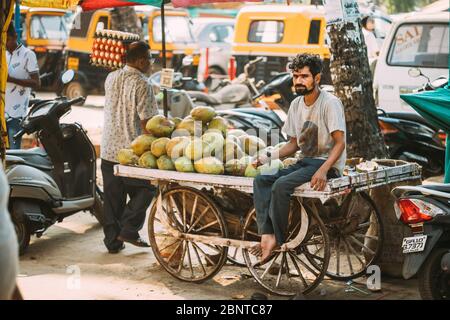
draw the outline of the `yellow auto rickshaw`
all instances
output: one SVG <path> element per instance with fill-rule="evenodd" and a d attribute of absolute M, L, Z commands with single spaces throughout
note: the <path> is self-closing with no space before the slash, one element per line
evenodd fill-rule
<path fill-rule="evenodd" d="M 20 7 L 22 36 L 21 41 L 30 49 L 36 53 L 41 75 L 47 73 L 51 75 L 42 79 L 41 89 L 54 91 L 58 91 L 60 75 L 64 67 L 63 58 L 62 58 L 66 40 L 68 36 L 68 24 L 73 12 L 64 10 L 47 8 L 31 8 L 24 6 Z"/>
<path fill-rule="evenodd" d="M 322 77 L 322 84 L 331 85 L 331 78 L 329 69 L 330 55 L 329 48 L 325 45 L 326 23 L 323 8 L 314 6 L 302 5 L 255 5 L 242 7 L 237 17 L 232 52 L 236 62 L 236 75 L 242 74 L 245 64 L 259 56 L 267 57 L 264 62 L 256 64 L 251 75 L 258 81 L 263 80 L 267 82 L 279 73 L 287 71 L 289 62 L 299 53 L 308 53 L 319 54 L 324 60 L 324 71 Z"/>
<path fill-rule="evenodd" d="M 65 95 L 70 98 L 92 94 L 104 94 L 104 82 L 109 70 L 90 65 L 90 61 L 95 32 L 104 29 L 111 29 L 111 11 L 107 9 L 100 10 L 77 13 L 73 20 L 73 25 L 68 39 L 65 59 L 67 69 L 73 69 L 76 73 L 76 77 L 65 89 Z M 184 10 L 165 9 L 166 37 L 166 47 L 167 67 L 183 72 L 186 76 L 196 76 L 199 58 L 199 50 L 192 34 L 188 13 Z M 136 7 L 136 12 L 143 29 L 144 37 L 151 47 L 151 53 L 155 61 L 153 67 L 153 72 L 162 68 L 161 16 L 160 9 L 148 6 L 150 7 Z M 183 66 L 183 60 L 185 56 L 190 56 L 189 63 Z"/>

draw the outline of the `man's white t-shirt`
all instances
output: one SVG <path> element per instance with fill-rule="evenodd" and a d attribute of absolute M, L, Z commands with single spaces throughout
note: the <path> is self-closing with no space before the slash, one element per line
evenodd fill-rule
<path fill-rule="evenodd" d="M 6 60 L 8 68 L 8 75 L 11 77 L 22 80 L 26 80 L 31 79 L 31 74 L 40 71 L 35 53 L 31 50 L 20 44 L 12 54 L 6 51 Z M 14 118 L 20 118 L 26 115 L 31 92 L 31 88 L 18 85 L 13 83 L 7 82 L 6 88 L 5 109 L 7 116 Z"/>
<path fill-rule="evenodd" d="M 379 52 L 379 49 L 377 41 L 375 36 L 373 32 L 369 31 L 364 28 L 362 28 L 363 33 L 367 49 L 368 59 L 373 59 L 377 57 L 377 52 Z"/>
<path fill-rule="evenodd" d="M 307 106 L 304 102 L 304 96 L 298 97 L 292 101 L 288 112 L 287 119 L 282 130 L 290 137 L 296 137 L 299 150 L 299 158 L 307 158 L 327 159 L 331 150 L 334 145 L 334 141 L 331 135 L 334 131 L 343 131 L 345 138 L 346 126 L 344 108 L 340 100 L 333 95 L 325 91 L 321 91 L 319 96 L 312 106 Z M 333 166 L 342 174 L 345 166 L 346 156 L 346 150 L 345 148 L 340 157 Z"/>

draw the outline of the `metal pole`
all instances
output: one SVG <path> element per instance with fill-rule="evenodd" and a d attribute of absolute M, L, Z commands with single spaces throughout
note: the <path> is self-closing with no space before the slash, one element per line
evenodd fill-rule
<path fill-rule="evenodd" d="M 165 20 L 164 5 L 164 1 L 162 1 L 161 4 L 161 20 L 162 28 L 161 26 L 162 34 L 162 68 L 166 68 L 167 64 L 166 57 L 166 52 L 165 31 Z M 164 116 L 167 117 L 168 115 L 168 106 L 167 91 L 164 87 L 163 92 L 163 106 Z"/>
<path fill-rule="evenodd" d="M 14 26 L 18 37 L 17 41 L 20 43 L 22 43 L 22 32 L 21 23 L 20 4 L 20 0 L 16 0 L 15 3 L 14 23 Z"/>

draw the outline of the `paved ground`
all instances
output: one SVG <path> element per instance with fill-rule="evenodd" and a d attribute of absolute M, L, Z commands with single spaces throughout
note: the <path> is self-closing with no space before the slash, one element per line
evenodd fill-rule
<path fill-rule="evenodd" d="M 49 229 L 41 239 L 33 239 L 28 251 L 20 260 L 21 270 L 18 281 L 25 299 L 226 299 L 249 299 L 255 291 L 264 292 L 260 286 L 252 279 L 248 269 L 227 264 L 213 279 L 201 284 L 195 284 L 182 282 L 172 277 L 159 266 L 151 250 L 127 246 L 125 250 L 116 255 L 108 254 L 102 243 L 103 233 L 93 217 L 88 213 L 81 213 L 71 217 Z M 365 286 L 366 278 L 355 279 L 357 287 L 368 292 L 368 294 L 356 292 L 347 292 L 345 283 L 325 279 L 317 289 L 304 298 L 309 299 L 419 299 L 415 280 L 406 281 L 381 277 L 382 292 L 371 293 Z M 286 299 L 284 298 L 270 295 L 270 299 Z M 141 233 L 143 237 L 147 238 L 145 227 Z"/>

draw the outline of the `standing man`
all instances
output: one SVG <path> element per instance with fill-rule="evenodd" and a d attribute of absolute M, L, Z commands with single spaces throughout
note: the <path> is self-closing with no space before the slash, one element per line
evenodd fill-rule
<path fill-rule="evenodd" d="M 273 175 L 258 175 L 254 181 L 254 204 L 256 211 L 258 230 L 261 235 L 261 245 L 251 251 L 255 254 L 261 256 L 261 264 L 265 263 L 270 257 L 275 248 L 283 244 L 286 236 L 291 195 L 296 187 L 311 180 L 311 187 L 320 191 L 326 187 L 327 179 L 343 173 L 346 158 L 345 119 L 343 105 L 337 97 L 320 89 L 319 85 L 323 63 L 319 55 L 305 54 L 298 54 L 289 66 L 293 74 L 293 81 L 298 97 L 292 101 L 283 130 L 290 138 L 289 142 L 277 151 L 259 156 L 254 165 L 263 164 L 271 160 L 291 156 L 300 150 L 300 156 L 297 163 L 279 171 Z"/>
<path fill-rule="evenodd" d="M 113 166 L 118 163 L 117 156 L 119 149 L 129 148 L 134 138 L 145 132 L 145 125 L 150 118 L 158 113 L 156 101 L 152 88 L 147 77 L 150 73 L 151 67 L 149 46 L 145 42 L 139 41 L 131 44 L 127 53 L 127 63 L 124 68 L 110 73 L 105 82 L 105 95 L 104 122 L 101 146 L 101 167 L 104 185 L 104 205 L 105 215 L 104 232 L 105 236 L 104 243 L 110 253 L 117 253 L 124 248 L 124 241 L 140 247 L 149 247 L 147 243 L 141 239 L 138 232 L 142 227 L 146 216 L 146 212 L 155 193 L 155 188 L 145 181 L 135 179 L 113 176 Z M 127 194 L 130 199 L 127 204 Z"/>
<path fill-rule="evenodd" d="M 373 17 L 369 15 L 366 15 L 361 21 L 361 23 L 363 27 L 362 30 L 367 49 L 367 54 L 369 59 L 369 63 L 370 65 L 372 61 L 378 57 L 379 53 L 379 47 L 374 33 L 375 25 Z"/>
<path fill-rule="evenodd" d="M 20 129 L 20 122 L 26 115 L 32 88 L 36 90 L 40 87 L 39 68 L 36 56 L 34 52 L 23 45 L 17 43 L 17 34 L 11 22 L 7 31 L 6 54 L 6 60 L 8 68 L 8 75 L 6 88 L 5 109 L 5 114 L 7 125 L 9 143 L 11 149 L 21 149 L 21 141 L 14 141 L 13 137 Z"/>

